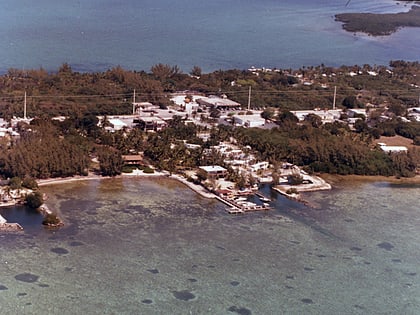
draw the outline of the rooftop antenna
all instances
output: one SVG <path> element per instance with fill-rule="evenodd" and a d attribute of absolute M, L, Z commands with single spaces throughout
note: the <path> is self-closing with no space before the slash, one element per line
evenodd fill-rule
<path fill-rule="evenodd" d="M 27 101 L 27 95 L 25 90 L 24 97 L 24 117 L 22 117 L 26 120 L 27 119 L 26 115 Z"/>
<path fill-rule="evenodd" d="M 249 86 L 248 101 L 248 111 L 250 111 L 251 96 L 251 86 Z"/>
<path fill-rule="evenodd" d="M 333 104 L 333 110 L 337 109 L 336 108 L 336 96 L 337 88 L 335 85 L 334 89 L 334 93 Z"/>

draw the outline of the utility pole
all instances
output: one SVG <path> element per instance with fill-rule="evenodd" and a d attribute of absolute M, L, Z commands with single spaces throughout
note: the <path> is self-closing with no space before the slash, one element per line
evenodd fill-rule
<path fill-rule="evenodd" d="M 334 93 L 333 104 L 333 110 L 335 110 L 336 106 L 336 94 L 337 88 L 335 85 L 334 89 Z"/>
<path fill-rule="evenodd" d="M 135 110 L 136 96 L 136 91 L 134 88 L 133 95 L 133 115 L 135 115 Z"/>
<path fill-rule="evenodd" d="M 26 121 L 27 118 L 26 116 L 27 100 L 27 95 L 25 90 L 24 97 L 24 113 L 23 117 Z"/>
<path fill-rule="evenodd" d="M 248 111 L 250 111 L 251 97 L 251 86 L 249 86 L 248 101 Z"/>

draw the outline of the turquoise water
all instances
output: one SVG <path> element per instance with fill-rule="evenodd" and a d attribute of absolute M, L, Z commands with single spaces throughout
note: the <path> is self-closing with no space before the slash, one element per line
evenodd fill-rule
<path fill-rule="evenodd" d="M 0 235 L 0 303 L 3 314 L 418 314 L 420 309 L 420 249 L 420 213 L 418 206 L 419 186 L 395 186 L 385 183 L 344 183 L 328 192 L 316 192 L 305 196 L 316 208 L 307 208 L 272 192 L 274 211 L 236 216 L 228 215 L 219 202 L 202 198 L 178 182 L 166 179 L 123 178 L 110 180 L 77 182 L 42 188 L 49 195 L 48 206 L 58 210 L 66 223 L 66 227 L 56 231 L 41 229 L 27 231 L 20 235 Z M 292 222 L 284 221 L 283 216 L 293 218 Z M 271 195 L 266 186 L 263 193 Z"/>
<path fill-rule="evenodd" d="M 205 71 L 236 68 L 243 69 L 253 66 L 289 68 L 324 64 L 334 66 L 360 64 L 388 64 L 391 59 L 420 60 L 420 31 L 416 28 L 408 28 L 387 37 L 356 36 L 341 29 L 341 24 L 334 21 L 334 14 L 348 12 L 397 12 L 409 9 L 393 0 L 377 0 L 371 1 L 353 0 L 345 7 L 347 0 L 302 0 L 298 1 L 256 0 L 207 1 L 187 0 L 174 1 L 166 0 L 107 0 L 65 1 L 42 0 L 36 2 L 25 0 L 2 0 L 0 4 L 0 73 L 10 68 L 25 69 L 42 67 L 48 70 L 55 70 L 64 62 L 71 64 L 74 69 L 80 71 L 101 71 L 119 65 L 129 69 L 150 70 L 151 66 L 158 63 L 177 65 L 185 72 L 189 72 L 195 64 Z"/>

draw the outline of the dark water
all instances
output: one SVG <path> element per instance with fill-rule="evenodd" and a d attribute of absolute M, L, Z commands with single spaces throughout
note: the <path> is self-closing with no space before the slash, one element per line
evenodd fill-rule
<path fill-rule="evenodd" d="M 44 217 L 37 211 L 24 206 L 15 205 L 15 206 L 0 208 L 0 215 L 4 218 L 9 222 L 18 222 L 22 227 L 37 230 L 42 223 Z"/>
<path fill-rule="evenodd" d="M 50 208 L 59 210 L 67 226 L 57 231 L 40 229 L 19 235 L 0 235 L 0 304 L 4 314 L 275 314 L 418 314 L 420 307 L 420 250 L 420 213 L 417 205 L 420 186 L 409 186 L 399 189 L 384 183 L 344 183 L 330 192 L 316 192 L 306 196 L 316 207 L 308 208 L 272 193 L 274 211 L 236 216 L 228 215 L 220 202 L 201 198 L 178 182 L 162 179 L 123 178 L 110 180 L 80 182 L 44 187 Z M 263 194 L 271 195 L 266 187 Z M 284 220 L 284 215 L 294 220 Z"/>
<path fill-rule="evenodd" d="M 43 0 L 34 2 L 27 0 L 1 0 L 0 5 L 0 69 L 2 73 L 10 68 L 25 69 L 42 67 L 48 70 L 55 70 L 64 62 L 71 64 L 74 69 L 80 71 L 101 71 L 119 65 L 129 69 L 144 70 L 148 71 L 153 64 L 164 63 L 180 66 L 184 72 L 189 72 L 194 65 L 201 66 L 204 71 L 236 68 L 245 69 L 253 65 L 257 66 L 289 68 L 324 64 L 334 66 L 360 64 L 388 64 L 391 59 L 420 60 L 420 33 L 418 28 L 406 28 L 388 37 L 375 37 L 351 34 L 342 30 L 341 24 L 334 21 L 334 14 L 349 12 L 372 12 L 376 13 L 405 11 L 410 8 L 393 0 L 377 0 L 371 1 L 353 0 L 346 6 L 347 0 L 234 0 L 226 1 L 182 0 L 178 1 L 164 0 L 111 0 L 63 1 Z"/>

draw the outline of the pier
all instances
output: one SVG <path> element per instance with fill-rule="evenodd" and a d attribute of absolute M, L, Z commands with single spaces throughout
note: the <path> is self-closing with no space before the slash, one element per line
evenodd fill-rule
<path fill-rule="evenodd" d="M 265 211 L 273 209 L 266 204 L 262 205 L 258 205 L 254 203 L 246 201 L 237 201 L 233 198 L 228 198 L 221 196 L 217 196 L 217 199 L 226 204 L 226 205 L 230 207 L 226 209 L 229 214 L 243 214 L 247 212 L 261 211 Z"/>
<path fill-rule="evenodd" d="M 0 215 L 0 232 L 7 232 L 22 231 L 23 229 L 23 228 L 20 224 L 16 223 L 7 223 L 7 220 L 5 219 Z"/>

